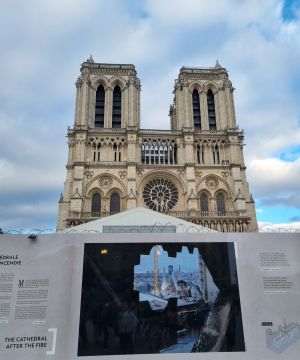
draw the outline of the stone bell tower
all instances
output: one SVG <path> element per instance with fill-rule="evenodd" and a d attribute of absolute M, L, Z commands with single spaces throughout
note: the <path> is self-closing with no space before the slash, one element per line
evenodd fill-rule
<path fill-rule="evenodd" d="M 86 190 L 92 179 L 96 177 L 94 187 L 104 189 L 112 185 L 116 185 L 117 192 L 113 193 L 118 198 L 115 211 L 132 206 L 136 206 L 136 202 L 125 201 L 124 194 L 128 191 L 134 192 L 135 188 L 137 133 L 140 126 L 140 83 L 134 65 L 128 64 L 103 64 L 95 63 L 92 56 L 81 65 L 80 75 L 76 82 L 76 98 L 74 127 L 68 130 L 68 139 L 69 151 L 64 192 L 59 201 L 59 209 L 58 230 L 72 224 L 80 223 L 84 213 L 90 211 L 93 192 L 87 194 Z M 109 204 L 110 198 L 106 199 L 104 195 L 99 200 L 102 215 L 111 213 Z M 126 184 L 119 182 L 126 178 Z"/>
<path fill-rule="evenodd" d="M 246 179 L 246 168 L 243 155 L 243 143 L 244 135 L 242 130 L 237 127 L 233 94 L 234 90 L 226 69 L 221 66 L 217 60 L 216 66 L 209 68 L 200 68 L 182 67 L 175 82 L 173 104 L 170 108 L 171 129 L 175 131 L 181 131 L 183 135 L 183 144 L 186 162 L 186 177 L 193 190 L 193 183 L 197 188 L 197 183 L 203 175 L 207 177 L 206 185 L 200 194 L 200 201 L 208 211 L 216 211 L 217 215 L 222 213 L 220 205 L 218 208 L 218 194 L 217 190 L 221 180 L 227 188 L 224 200 L 224 207 L 229 215 L 229 209 L 233 209 L 232 216 L 235 211 L 249 215 L 251 219 L 248 230 L 257 231 L 257 226 L 254 202 Z"/>

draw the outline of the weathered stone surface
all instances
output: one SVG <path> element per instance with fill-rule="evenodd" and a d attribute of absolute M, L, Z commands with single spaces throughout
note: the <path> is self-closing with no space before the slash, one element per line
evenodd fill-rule
<path fill-rule="evenodd" d="M 68 131 L 69 153 L 64 193 L 59 202 L 58 230 L 110 214 L 112 194 L 117 193 L 120 198 L 120 210 L 151 204 L 156 209 L 220 231 L 257 231 L 255 208 L 246 179 L 243 151 L 243 132 L 237 127 L 235 115 L 232 84 L 226 70 L 218 64 L 211 68 L 181 68 L 174 87 L 174 101 L 170 108 L 170 130 L 144 130 L 140 128 L 140 82 L 133 64 L 101 64 L 90 60 L 81 65 L 81 73 L 76 83 L 76 103 L 74 127 Z M 96 93 L 98 86 L 103 86 L 105 93 L 103 116 L 103 127 L 95 127 Z M 143 190 L 156 179 L 165 179 L 173 184 L 177 190 L 178 197 L 169 195 L 169 189 L 165 187 L 161 193 L 156 188 L 154 193 Z M 113 127 L 113 95 L 116 85 L 121 89 L 121 127 Z M 95 193 L 101 194 L 101 210 L 92 213 L 92 200 Z M 197 110 L 201 125 L 197 128 L 195 117 Z M 201 196 L 204 192 L 207 197 L 207 206 Z M 209 96 L 214 102 L 214 108 L 208 100 Z M 152 196 L 151 201 L 146 201 L 145 196 Z M 196 106 L 193 100 L 193 93 L 196 100 Z"/>

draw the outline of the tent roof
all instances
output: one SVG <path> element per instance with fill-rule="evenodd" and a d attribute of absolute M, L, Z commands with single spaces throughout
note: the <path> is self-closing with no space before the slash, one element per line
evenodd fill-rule
<path fill-rule="evenodd" d="M 74 233 L 89 232 L 93 233 L 112 232 L 140 232 L 133 229 L 136 227 L 145 227 L 143 232 L 175 232 L 175 227 L 177 233 L 194 232 L 215 232 L 215 231 L 205 227 L 171 216 L 161 213 L 142 207 L 138 207 L 136 208 L 130 209 L 116 214 L 79 225 L 64 230 L 63 233 Z M 159 230 L 161 226 L 165 227 L 168 226 L 168 228 Z M 106 231 L 108 227 L 110 227 L 110 231 Z"/>

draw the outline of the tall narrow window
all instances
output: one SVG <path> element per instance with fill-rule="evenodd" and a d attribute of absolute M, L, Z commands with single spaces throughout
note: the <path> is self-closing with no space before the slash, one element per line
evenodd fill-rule
<path fill-rule="evenodd" d="M 221 192 L 217 194 L 216 199 L 217 207 L 217 211 L 219 216 L 225 215 L 225 198 L 224 193 Z"/>
<path fill-rule="evenodd" d="M 92 148 L 93 156 L 93 161 L 96 162 L 100 162 L 101 158 L 100 153 L 101 144 L 94 144 Z"/>
<path fill-rule="evenodd" d="M 172 163 L 177 164 L 177 146 L 176 142 L 173 146 L 174 154 L 174 162 Z"/>
<path fill-rule="evenodd" d="M 116 144 L 114 144 L 113 147 L 113 161 L 117 162 L 119 161 L 120 163 L 121 159 L 121 146 Z"/>
<path fill-rule="evenodd" d="M 110 214 L 112 215 L 117 213 L 120 212 L 120 196 L 117 192 L 113 192 L 111 195 L 110 200 Z"/>
<path fill-rule="evenodd" d="M 103 86 L 101 85 L 97 87 L 96 96 L 95 115 L 95 127 L 98 127 L 103 128 L 104 126 L 104 118 L 105 98 L 105 91 Z"/>
<path fill-rule="evenodd" d="M 197 147 L 197 160 L 198 164 L 204 164 L 204 145 L 202 144 L 198 144 Z"/>
<path fill-rule="evenodd" d="M 209 89 L 207 93 L 207 103 L 208 113 L 209 129 L 211 130 L 215 130 L 216 128 L 216 117 L 215 106 L 214 95 L 211 89 Z"/>
<path fill-rule="evenodd" d="M 219 146 L 216 144 L 214 144 L 212 149 L 213 153 L 213 160 L 214 164 L 220 164 L 220 157 Z"/>
<path fill-rule="evenodd" d="M 116 161 L 117 161 L 117 146 L 115 143 L 113 146 L 113 160 Z"/>
<path fill-rule="evenodd" d="M 113 95 L 113 100 L 112 119 L 112 127 L 115 128 L 121 128 L 121 105 L 122 99 L 121 90 L 119 86 L 117 86 L 114 88 Z"/>
<path fill-rule="evenodd" d="M 201 129 L 201 122 L 200 103 L 199 95 L 198 91 L 195 88 L 192 95 L 193 105 L 193 112 L 194 128 Z"/>
<path fill-rule="evenodd" d="M 93 217 L 98 216 L 100 216 L 101 212 L 101 195 L 98 193 L 94 193 L 92 197 L 91 210 L 92 215 Z"/>
<path fill-rule="evenodd" d="M 200 197 L 200 210 L 201 208 L 202 215 L 208 215 L 209 208 L 208 203 L 208 195 L 206 193 L 202 193 Z"/>

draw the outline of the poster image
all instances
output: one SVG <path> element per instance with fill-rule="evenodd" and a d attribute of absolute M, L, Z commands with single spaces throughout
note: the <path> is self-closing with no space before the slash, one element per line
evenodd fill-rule
<path fill-rule="evenodd" d="M 78 346 L 78 356 L 171 353 L 224 352 L 245 352 L 245 346 L 234 247 L 233 243 L 220 242 L 214 243 L 178 243 L 85 243 L 84 248 L 84 256 Z"/>

